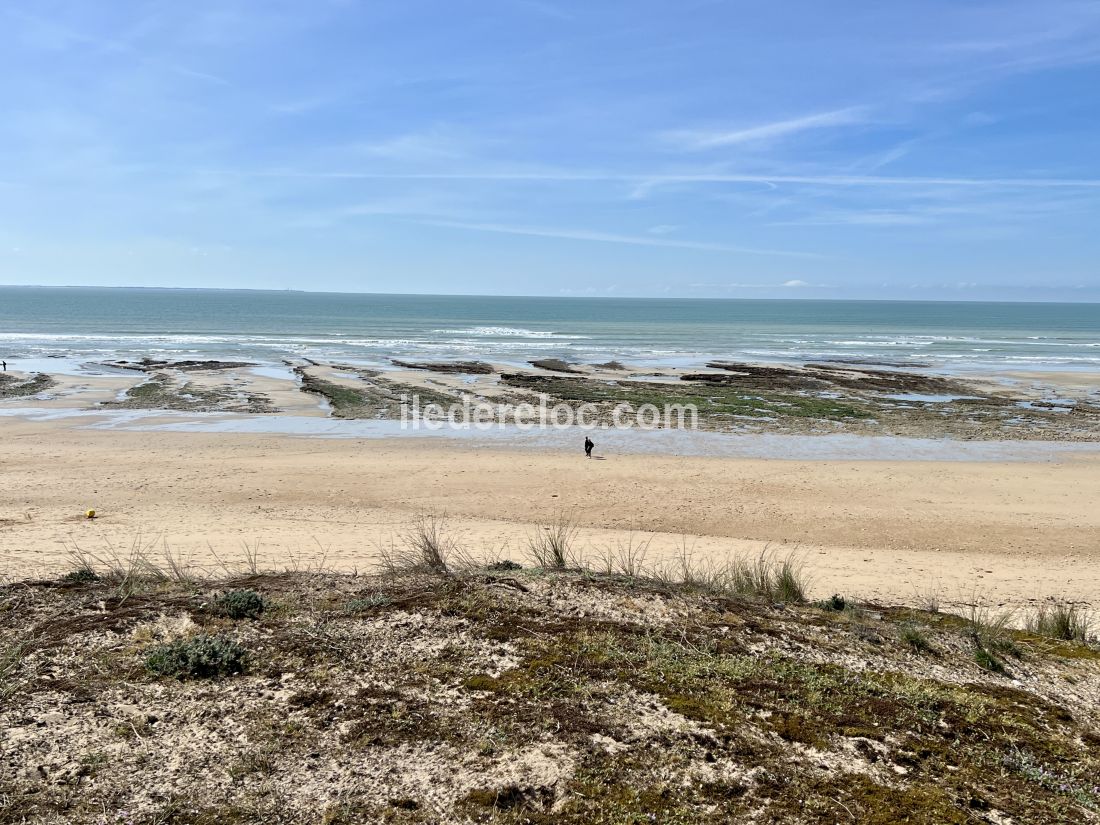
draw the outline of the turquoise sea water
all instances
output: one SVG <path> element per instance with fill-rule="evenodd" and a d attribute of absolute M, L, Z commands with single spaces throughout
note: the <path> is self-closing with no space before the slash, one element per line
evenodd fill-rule
<path fill-rule="evenodd" d="M 1049 369 L 1100 370 L 1100 304 L 758 300 L 710 300 L 377 295 L 263 291 L 0 287 L 0 357 L 16 365 L 50 357 L 87 361 L 121 358 L 239 358 L 274 364 L 291 357 L 386 366 L 391 357 L 422 359 L 476 358 L 519 363 L 537 357 L 557 357 L 584 362 L 618 359 L 631 364 L 691 366 L 716 358 L 761 361 L 860 360 L 929 366 L 938 369 Z"/>

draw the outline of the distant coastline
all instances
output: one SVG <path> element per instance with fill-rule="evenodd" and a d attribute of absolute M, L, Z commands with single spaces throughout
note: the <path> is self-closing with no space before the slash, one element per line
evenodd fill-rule
<path fill-rule="evenodd" d="M 596 301 L 646 301 L 657 302 L 670 300 L 667 296 L 623 295 L 581 295 L 564 292 L 553 294 L 486 293 L 394 292 L 314 290 L 295 288 L 276 289 L 251 287 L 208 287 L 130 285 L 32 284 L 0 284 L 0 289 L 105 290 L 130 291 L 134 290 L 168 292 L 202 292 L 294 293 L 312 295 L 339 295 L 385 297 L 422 297 L 529 299 Z M 1052 299 L 1006 300 L 927 298 L 888 298 L 808 297 L 802 294 L 780 297 L 730 296 L 715 297 L 703 296 L 678 296 L 671 300 L 707 302 L 783 302 L 790 301 L 824 303 L 957 304 L 1011 304 L 1016 305 L 1039 304 L 1100 306 L 1100 300 L 1069 301 Z"/>

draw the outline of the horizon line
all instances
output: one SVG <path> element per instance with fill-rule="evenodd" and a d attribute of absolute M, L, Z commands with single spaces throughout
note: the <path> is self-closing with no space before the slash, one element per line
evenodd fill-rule
<path fill-rule="evenodd" d="M 364 291 L 312 290 L 296 288 L 216 287 L 57 284 L 0 284 L 0 289 L 80 289 L 113 290 L 249 292 L 264 293 L 295 293 L 315 295 L 351 295 L 397 297 L 446 297 L 595 300 L 680 301 L 779 301 L 897 303 L 959 303 L 1100 305 L 1100 300 L 1083 300 L 1075 301 L 1044 299 L 1006 299 L 994 300 L 970 298 L 852 298 L 789 296 L 764 297 L 756 296 L 688 296 L 537 294 L 396 292 Z"/>

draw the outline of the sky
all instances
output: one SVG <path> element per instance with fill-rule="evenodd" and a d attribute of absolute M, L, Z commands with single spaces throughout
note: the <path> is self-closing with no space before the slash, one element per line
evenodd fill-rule
<path fill-rule="evenodd" d="M 711 297 L 1100 301 L 1100 3 L 1093 0 L 742 1 L 367 0 L 0 0 L 0 284 L 226 287 L 370 292 Z"/>

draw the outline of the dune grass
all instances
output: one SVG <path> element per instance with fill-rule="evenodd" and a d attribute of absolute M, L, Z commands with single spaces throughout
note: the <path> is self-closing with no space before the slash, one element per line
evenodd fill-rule
<path fill-rule="evenodd" d="M 401 532 L 399 542 L 378 545 L 383 568 L 391 575 L 395 576 L 410 573 L 428 573 L 440 575 L 450 575 L 460 569 L 467 569 L 474 564 L 467 553 L 451 533 L 446 514 L 424 513 L 417 516 L 410 525 Z"/>
<path fill-rule="evenodd" d="M 527 549 L 530 556 L 538 566 L 547 569 L 564 569 L 578 564 L 574 546 L 579 528 L 571 514 L 562 513 L 548 523 L 537 525 L 533 533 L 529 536 Z"/>
<path fill-rule="evenodd" d="M 1091 630 L 1091 616 L 1087 609 L 1077 604 L 1061 599 L 1052 599 L 1041 603 L 1027 619 L 1026 626 L 1030 632 L 1057 640 L 1084 642 L 1088 640 Z"/>

